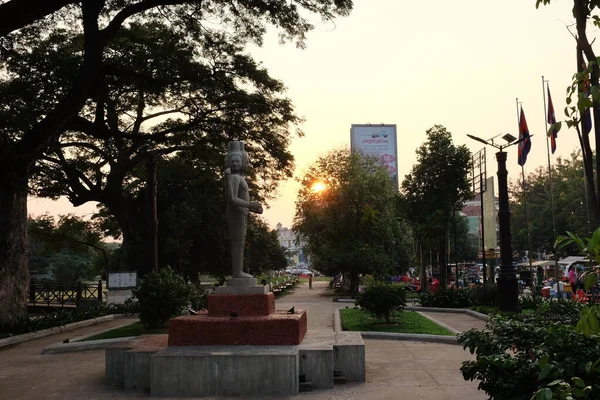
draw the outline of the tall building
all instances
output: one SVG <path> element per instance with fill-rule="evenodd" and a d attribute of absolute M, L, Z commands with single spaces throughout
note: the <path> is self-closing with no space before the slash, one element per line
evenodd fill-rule
<path fill-rule="evenodd" d="M 287 250 L 286 258 L 288 258 L 289 264 L 293 266 L 300 265 L 304 265 L 308 262 L 303 251 L 304 246 L 301 240 L 294 231 L 286 227 L 283 227 L 281 223 L 278 223 L 276 228 L 278 240 L 280 245 Z"/>

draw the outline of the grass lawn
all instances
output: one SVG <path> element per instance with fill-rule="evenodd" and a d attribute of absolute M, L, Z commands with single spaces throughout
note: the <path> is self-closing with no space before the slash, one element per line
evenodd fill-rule
<path fill-rule="evenodd" d="M 428 319 L 412 311 L 401 311 L 395 313 L 389 325 L 384 319 L 374 319 L 367 311 L 362 309 L 347 308 L 340 310 L 343 330 L 354 331 L 371 331 L 401 333 L 428 334 L 439 335 L 456 336 L 446 329 L 439 326 Z"/>
<path fill-rule="evenodd" d="M 136 322 L 136 323 L 118 328 L 102 333 L 89 337 L 83 340 L 84 341 L 107 339 L 123 337 L 135 336 L 139 336 L 145 334 L 160 334 L 167 333 L 168 328 L 152 329 L 146 329 L 141 322 Z"/>

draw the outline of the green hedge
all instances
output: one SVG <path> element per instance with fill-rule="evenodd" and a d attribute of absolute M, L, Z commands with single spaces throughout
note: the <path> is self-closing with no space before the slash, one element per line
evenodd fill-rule
<path fill-rule="evenodd" d="M 71 323 L 90 319 L 112 314 L 127 314 L 131 310 L 125 305 L 112 305 L 99 305 L 93 306 L 83 309 L 60 309 L 56 311 L 38 316 L 31 316 L 25 315 L 5 321 L 0 321 L 0 333 L 4 336 L 10 336 L 22 334 L 65 325 Z"/>

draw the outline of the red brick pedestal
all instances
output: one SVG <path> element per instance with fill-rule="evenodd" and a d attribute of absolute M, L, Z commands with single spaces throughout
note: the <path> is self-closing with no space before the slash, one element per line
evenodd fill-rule
<path fill-rule="evenodd" d="M 267 294 L 248 294 L 244 295 L 224 294 L 216 294 L 208 296 L 208 315 L 211 317 L 230 317 L 233 313 L 239 317 L 246 316 L 266 316 L 275 312 L 275 301 L 274 294 L 271 292 Z"/>
<path fill-rule="evenodd" d="M 275 311 L 274 293 L 266 294 L 213 294 L 208 297 L 208 312 L 192 316 L 182 316 L 170 320 L 168 346 L 233 345 L 297 345 L 301 343 L 307 330 L 307 316 L 305 310 L 298 310 L 291 314 L 284 311 Z"/>

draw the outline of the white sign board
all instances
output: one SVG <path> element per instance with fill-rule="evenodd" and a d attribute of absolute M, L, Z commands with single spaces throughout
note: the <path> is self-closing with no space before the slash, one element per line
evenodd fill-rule
<path fill-rule="evenodd" d="M 132 288 L 136 287 L 137 279 L 137 272 L 116 272 L 108 274 L 108 286 L 109 290 L 127 288 Z"/>
<path fill-rule="evenodd" d="M 380 159 L 382 163 L 387 170 L 389 175 L 398 187 L 398 170 L 397 147 L 397 132 L 396 125 L 370 125 L 352 124 L 351 129 L 351 150 L 354 152 L 360 152 L 366 155 L 375 156 Z"/>

